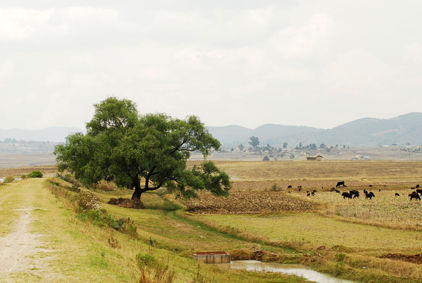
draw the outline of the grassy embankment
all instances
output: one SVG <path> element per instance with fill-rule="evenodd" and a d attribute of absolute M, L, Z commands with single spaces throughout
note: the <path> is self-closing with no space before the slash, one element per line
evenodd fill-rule
<path fill-rule="evenodd" d="M 61 196 L 56 192 L 64 190 L 39 179 L 29 179 L 14 183 L 0 186 L 0 201 L 1 205 L 0 224 L 1 236 L 14 230 L 14 224 L 19 217 L 20 212 L 13 209 L 33 207 L 32 216 L 31 232 L 40 234 L 43 247 L 53 251 L 36 254 L 32 260 L 35 262 L 41 258 L 48 257 L 49 264 L 40 269 L 28 270 L 8 275 L 7 278 L 22 282 L 36 281 L 105 282 L 134 282 L 139 279 L 140 273 L 135 260 L 137 254 L 153 256 L 157 261 L 169 265 L 169 269 L 176 274 L 173 282 L 304 282 L 300 278 L 275 274 L 268 274 L 222 269 L 218 266 L 201 264 L 198 270 L 198 264 L 191 258 L 192 251 L 206 249 L 261 249 L 256 244 L 241 240 L 240 238 L 216 231 L 193 221 L 185 220 L 174 213 L 174 207 L 161 199 L 155 194 L 146 194 L 144 199 L 148 206 L 143 210 L 135 210 L 102 204 L 109 214 L 116 219 L 123 217 L 133 219 L 137 230 L 137 237 L 119 232 L 99 222 L 95 223 L 85 219 L 84 214 L 79 214 L 74 211 L 74 203 L 68 199 Z M 279 248 L 270 248 L 281 253 L 292 253 L 290 251 Z M 155 239 L 156 247 L 150 247 L 148 243 L 150 238 Z M 97 194 L 105 200 L 109 197 L 110 193 Z M 53 195 L 48 187 L 52 188 L 59 197 Z M 114 191 L 113 196 L 122 195 Z"/>

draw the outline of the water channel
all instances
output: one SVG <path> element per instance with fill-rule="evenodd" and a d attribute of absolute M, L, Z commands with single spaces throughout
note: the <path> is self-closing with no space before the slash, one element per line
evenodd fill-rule
<path fill-rule="evenodd" d="M 269 263 L 252 260 L 239 260 L 230 262 L 230 269 L 240 269 L 249 271 L 266 272 L 271 272 L 280 273 L 299 276 L 311 281 L 323 283 L 351 283 L 354 281 L 343 280 L 345 279 L 339 279 L 326 274 L 315 271 L 306 266 L 302 265 L 294 264 L 289 264 Z"/>

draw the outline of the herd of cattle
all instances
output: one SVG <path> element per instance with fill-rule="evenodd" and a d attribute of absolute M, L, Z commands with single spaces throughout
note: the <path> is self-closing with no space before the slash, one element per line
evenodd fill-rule
<path fill-rule="evenodd" d="M 339 181 L 341 182 L 337 182 L 336 186 L 331 188 L 330 191 L 333 192 L 340 193 L 343 198 L 344 199 L 348 198 L 349 199 L 359 198 L 360 194 L 358 190 L 351 190 L 343 192 L 342 193 L 336 188 L 343 187 L 347 187 L 344 181 Z M 419 184 L 415 185 L 417 186 L 411 188 L 413 191 L 408 195 L 410 199 L 421 200 L 422 190 Z M 371 200 L 376 197 L 375 196 L 374 192 L 364 189 L 363 192 L 365 195 L 365 199 L 367 199 Z M 308 197 L 309 196 L 314 196 L 317 191 L 315 189 L 311 191 L 306 191 Z M 290 184 L 287 188 L 289 193 L 290 193 L 293 187 Z M 301 192 L 302 188 L 302 186 L 298 186 L 298 191 Z M 395 195 L 396 197 L 400 197 L 400 194 L 396 192 Z M 372 185 L 369 185 L 370 188 L 372 188 Z M 378 190 L 381 191 L 381 189 Z"/>

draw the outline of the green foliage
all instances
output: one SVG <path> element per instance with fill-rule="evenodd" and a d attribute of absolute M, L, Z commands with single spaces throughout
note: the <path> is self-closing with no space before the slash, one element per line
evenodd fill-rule
<path fill-rule="evenodd" d="M 35 170 L 33 171 L 29 174 L 30 179 L 31 178 L 42 178 L 43 176 L 42 172 L 38 170 Z"/>
<path fill-rule="evenodd" d="M 276 184 L 273 184 L 272 189 L 272 191 L 278 191 L 278 188 Z"/>
<path fill-rule="evenodd" d="M 335 255 L 335 260 L 338 262 L 344 262 L 344 261 L 346 257 L 347 256 L 343 253 L 339 253 Z"/>
<path fill-rule="evenodd" d="M 138 253 L 136 256 L 136 261 L 139 268 L 142 268 L 152 266 L 157 263 L 157 262 L 156 258 L 152 255 L 148 254 L 144 254 Z"/>
<path fill-rule="evenodd" d="M 204 125 L 194 116 L 189 117 L 185 120 L 175 119 L 163 114 L 150 114 L 139 116 L 134 103 L 129 100 L 120 100 L 116 98 L 109 98 L 95 105 L 96 110 L 93 119 L 87 123 L 87 134 L 77 133 L 68 137 L 65 144 L 57 146 L 55 152 L 59 171 L 68 170 L 74 174 L 76 178 L 86 185 L 93 185 L 103 180 L 115 182 L 118 186 L 131 188 L 135 188 L 132 199 L 140 199 L 141 194 L 147 191 L 152 191 L 164 186 L 185 196 L 189 197 L 196 196 L 195 190 L 208 190 L 217 195 L 226 195 L 231 186 L 228 176 L 209 161 L 200 166 L 189 170 L 185 164 L 193 151 L 199 151 L 206 157 L 211 151 L 219 149 L 220 143 L 208 133 Z M 142 178 L 144 185 L 139 184 Z"/>

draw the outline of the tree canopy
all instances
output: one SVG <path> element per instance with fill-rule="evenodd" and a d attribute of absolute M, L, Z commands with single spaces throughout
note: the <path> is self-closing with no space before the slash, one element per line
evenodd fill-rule
<path fill-rule="evenodd" d="M 216 167 L 212 161 L 205 161 L 188 169 L 187 162 L 192 152 L 199 151 L 205 157 L 213 150 L 218 150 L 220 146 L 219 141 L 211 136 L 197 117 L 191 116 L 184 120 L 173 118 L 164 114 L 153 114 L 139 115 L 133 102 L 129 100 L 111 97 L 95 105 L 95 113 L 93 119 L 87 123 L 87 134 L 77 133 L 67 137 L 66 144 L 56 146 L 55 152 L 58 165 L 60 171 L 69 170 L 85 185 L 92 185 L 103 179 L 110 181 L 114 181 L 117 185 L 135 189 L 131 199 L 140 200 L 142 193 L 164 187 L 185 197 L 197 197 L 196 190 L 207 190 L 216 195 L 228 195 L 231 185 L 228 174 Z"/>

